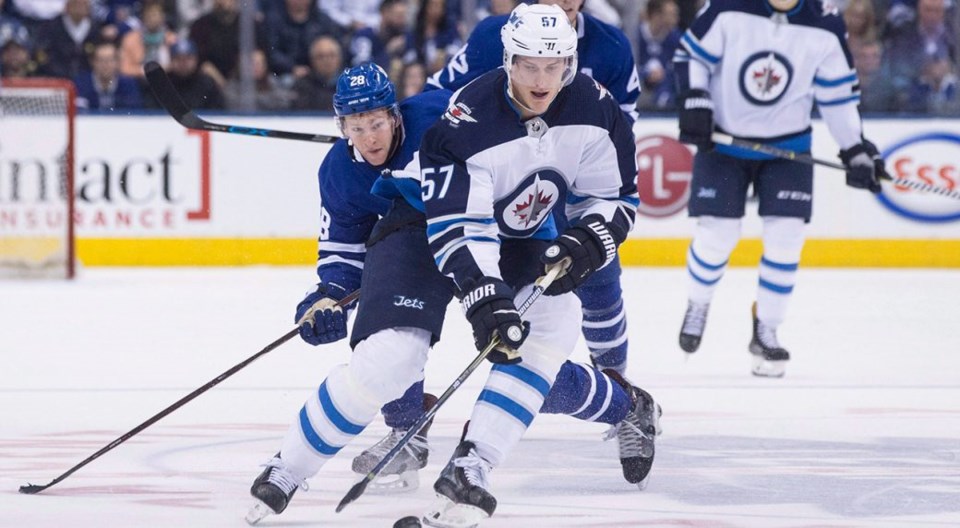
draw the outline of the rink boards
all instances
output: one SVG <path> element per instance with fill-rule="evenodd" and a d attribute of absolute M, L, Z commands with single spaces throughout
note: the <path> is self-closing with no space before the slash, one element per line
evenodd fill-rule
<path fill-rule="evenodd" d="M 188 131 L 163 114 L 131 117 L 79 116 L 77 124 L 76 181 L 76 220 L 78 257 L 84 266 L 117 265 L 198 265 L 309 264 L 315 260 L 319 215 L 316 169 L 329 146 L 325 144 Z M 845 187 L 842 172 L 818 166 L 815 171 L 814 212 L 803 257 L 806 266 L 960 267 L 960 201 L 887 185 L 880 197 Z M 635 125 L 638 148 L 638 184 L 642 203 L 635 228 L 620 252 L 625 265 L 682 266 L 693 224 L 686 214 L 692 153 L 674 140 L 677 125 L 674 119 L 645 119 Z M 960 120 L 867 120 L 865 132 L 882 150 L 889 169 L 895 175 L 952 190 L 960 183 Z M 336 135 L 333 118 L 208 115 L 213 122 Z M 743 226 L 743 239 L 730 261 L 735 265 L 753 265 L 759 260 L 761 225 L 751 203 Z M 814 124 L 814 157 L 837 162 L 837 149 L 823 123 Z M 3 164 L 11 164 L 18 153 L 0 152 L 0 184 L 5 186 Z M 0 230 L 29 229 L 26 223 L 7 218 Z"/>

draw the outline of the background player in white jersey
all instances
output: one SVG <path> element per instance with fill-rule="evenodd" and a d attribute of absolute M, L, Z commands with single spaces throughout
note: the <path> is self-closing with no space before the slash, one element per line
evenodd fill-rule
<path fill-rule="evenodd" d="M 640 91 L 640 83 L 629 41 L 619 29 L 580 11 L 585 0 L 538 0 L 540 5 L 557 5 L 577 31 L 578 70 L 600 82 L 618 102 L 622 111 L 632 120 L 636 118 L 636 106 Z M 628 348 L 627 321 L 620 282 L 621 268 L 618 258 L 591 277 L 575 291 L 581 300 L 583 316 L 582 332 L 594 365 L 601 370 L 611 369 L 621 376 L 625 374 Z M 445 67 L 429 79 L 425 90 L 439 89 L 458 90 L 485 73 L 503 66 L 504 47 L 499 34 L 510 15 L 488 16 L 478 24 L 465 45 L 451 59 Z M 388 404 L 382 410 L 385 422 L 394 429 L 389 435 L 356 458 L 352 467 L 357 473 L 366 474 L 386 451 L 423 412 L 422 383 L 407 390 L 402 398 Z M 549 398 L 541 412 L 565 413 L 557 398 Z M 565 211 L 558 211 L 559 229 L 566 227 Z"/>
<path fill-rule="evenodd" d="M 701 11 L 683 37 L 675 57 L 680 103 L 680 140 L 699 146 L 694 162 L 689 213 L 699 220 L 688 254 L 688 306 L 679 336 L 680 347 L 690 354 L 699 348 L 712 295 L 726 268 L 729 256 L 738 241 L 748 188 L 752 185 L 759 200 L 759 213 L 763 221 L 763 254 L 759 268 L 759 284 L 753 310 L 753 336 L 748 348 L 753 355 L 753 374 L 762 376 L 782 377 L 790 353 L 777 342 L 776 329 L 783 322 L 794 285 L 804 240 L 804 227 L 812 215 L 812 166 L 713 143 L 710 134 L 715 131 L 800 152 L 811 151 L 811 112 L 814 101 L 840 149 L 840 157 L 847 169 L 846 183 L 878 194 L 884 166 L 875 146 L 863 137 L 859 109 L 859 83 L 847 45 L 843 20 L 836 10 L 816 0 L 712 0 Z"/>
<path fill-rule="evenodd" d="M 427 242 L 416 153 L 425 130 L 445 112 L 451 92 L 437 91 L 416 95 L 397 105 L 395 89 L 384 71 L 373 63 L 347 69 L 339 78 L 334 101 L 340 127 L 347 139 L 337 141 L 322 163 L 318 175 L 321 198 L 321 223 L 317 288 L 298 305 L 296 317 L 302 338 L 312 344 L 332 343 L 347 336 L 346 313 L 335 302 L 362 285 L 362 301 L 351 335 L 352 354 L 350 364 L 335 368 L 305 404 L 289 430 L 281 448 L 252 486 L 251 493 L 259 501 L 248 518 L 253 524 L 267 514 L 283 512 L 297 488 L 354 437 L 372 420 L 381 404 L 400 395 L 411 384 L 422 383 L 424 361 L 431 346 L 439 339 L 447 306 L 454 293 L 453 281 L 439 273 Z M 611 425 L 618 440 L 624 477 L 631 482 L 642 483 L 651 467 L 659 412 L 648 395 L 612 372 L 609 376 L 595 369 L 567 362 L 562 365 L 557 383 L 550 387 L 546 400 L 557 400 L 552 411 Z M 383 472 L 399 474 L 424 467 L 427 457 L 426 433 L 422 431 Z"/>
<path fill-rule="evenodd" d="M 610 263 L 632 227 L 638 203 L 634 140 L 630 124 L 606 89 L 576 70 L 576 33 L 559 7 L 540 5 L 516 7 L 502 31 L 504 68 L 483 75 L 456 93 L 445 116 L 425 133 L 419 156 L 430 246 L 441 272 L 454 279 L 479 349 L 497 335 L 505 346 L 519 352 L 522 362 L 494 366 L 476 403 L 460 444 L 433 486 L 442 502 L 423 519 L 432 526 L 471 526 L 494 513 L 497 502 L 488 489 L 487 474 L 502 463 L 533 420 L 564 361 L 573 350 L 579 333 L 580 303 L 572 291 L 592 273 Z M 566 271 L 526 312 L 527 323 L 522 322 L 514 300 L 526 298 L 545 265 L 563 265 Z M 557 237 L 551 209 L 562 203 L 567 204 L 567 216 L 580 220 Z"/>

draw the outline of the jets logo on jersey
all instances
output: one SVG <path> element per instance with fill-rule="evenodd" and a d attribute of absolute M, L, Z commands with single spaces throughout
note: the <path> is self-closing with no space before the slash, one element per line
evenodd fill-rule
<path fill-rule="evenodd" d="M 534 172 L 522 180 L 514 191 L 503 198 L 495 206 L 495 214 L 502 231 L 508 236 L 521 237 L 529 236 L 536 232 L 550 215 L 550 212 L 557 203 L 562 200 L 566 192 L 566 184 L 564 178 L 554 169 L 545 168 Z"/>
<path fill-rule="evenodd" d="M 472 111 L 468 106 L 461 102 L 457 102 L 457 103 L 449 107 L 443 116 L 444 119 L 448 120 L 453 127 L 458 127 L 461 122 L 476 123 L 477 121 L 475 118 L 471 117 Z"/>
<path fill-rule="evenodd" d="M 793 68 L 787 58 L 780 54 L 772 51 L 764 51 L 753 54 L 748 58 L 740 69 L 739 82 L 741 91 L 745 99 L 757 105 L 765 106 L 772 105 L 779 101 L 786 92 L 792 79 Z"/>

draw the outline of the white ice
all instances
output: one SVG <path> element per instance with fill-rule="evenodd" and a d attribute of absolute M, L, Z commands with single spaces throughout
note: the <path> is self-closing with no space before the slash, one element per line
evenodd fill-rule
<path fill-rule="evenodd" d="M 614 442 L 600 442 L 604 427 L 559 416 L 539 416 L 507 462 L 493 474 L 492 489 L 501 505 L 484 527 L 960 527 L 960 275 L 957 271 L 803 269 L 780 339 L 794 354 L 783 380 L 759 379 L 749 375 L 750 306 L 756 287 L 756 270 L 730 269 L 715 298 L 701 351 L 687 358 L 675 342 L 685 302 L 683 269 L 634 269 L 624 272 L 631 344 L 629 376 L 657 397 L 665 409 L 650 486 L 641 492 L 622 480 Z M 346 344 L 314 348 L 294 339 L 39 495 L 18 494 L 23 483 L 45 484 L 162 409 L 291 330 L 294 306 L 313 281 L 311 268 L 86 269 L 75 282 L 0 282 L 0 527 L 241 526 L 252 501 L 247 491 L 306 397 L 332 366 L 349 358 Z M 386 433 L 382 423 L 374 423 L 311 481 L 311 490 L 298 493 L 286 513 L 263 520 L 262 527 L 389 527 L 399 517 L 421 513 L 432 501 L 431 482 L 450 454 L 487 370 L 484 365 L 441 411 L 431 433 L 432 454 L 419 490 L 405 495 L 364 495 L 339 515 L 333 509 L 357 478 L 348 468 L 352 457 Z M 427 389 L 439 394 L 475 355 L 467 326 L 456 306 L 451 307 L 444 339 L 433 352 L 427 373 Z M 581 342 L 574 359 L 587 359 Z"/>

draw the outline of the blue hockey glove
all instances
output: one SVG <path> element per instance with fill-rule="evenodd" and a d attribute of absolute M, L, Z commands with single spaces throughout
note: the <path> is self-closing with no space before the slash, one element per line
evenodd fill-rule
<path fill-rule="evenodd" d="M 541 261 L 548 267 L 560 263 L 565 259 L 569 259 L 566 269 L 543 293 L 549 296 L 558 295 L 572 291 L 581 285 L 594 272 L 614 259 L 620 241 L 612 234 L 603 218 L 598 215 L 590 215 L 580 220 L 575 226 L 569 228 L 548 247 L 541 256 Z"/>
<path fill-rule="evenodd" d="M 347 314 L 342 307 L 336 306 L 337 302 L 348 294 L 346 290 L 338 285 L 331 283 L 319 283 L 316 291 L 310 293 L 298 304 L 294 321 L 299 325 L 299 332 L 302 339 L 313 346 L 335 342 L 347 336 Z"/>
<path fill-rule="evenodd" d="M 846 169 L 846 185 L 856 188 L 868 190 L 872 193 L 877 194 L 882 190 L 879 181 L 880 174 L 886 174 L 883 163 L 875 146 L 866 140 L 847 149 L 840 151 L 839 156 Z M 878 161 L 880 171 L 878 174 Z"/>
<path fill-rule="evenodd" d="M 701 89 L 692 89 L 684 93 L 679 99 L 679 141 L 697 146 L 699 151 L 704 152 L 712 150 L 714 143 L 711 137 L 713 130 L 713 103 L 709 92 Z"/>
<path fill-rule="evenodd" d="M 472 324 L 475 345 L 478 350 L 484 349 L 495 335 L 499 335 L 501 344 L 487 355 L 487 359 L 495 363 L 517 363 L 521 360 L 518 349 L 529 334 L 529 324 L 521 320 L 514 303 L 514 291 L 500 279 L 485 277 L 473 288 L 466 292 L 461 302 L 468 320 Z"/>

